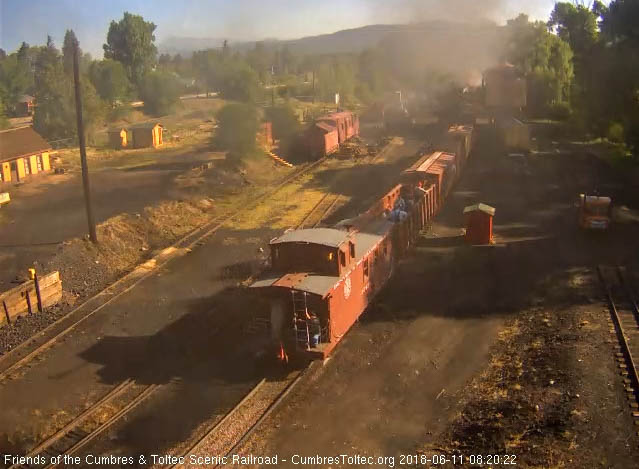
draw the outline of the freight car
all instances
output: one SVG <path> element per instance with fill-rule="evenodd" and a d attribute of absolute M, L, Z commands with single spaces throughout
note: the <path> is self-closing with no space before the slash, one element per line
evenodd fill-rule
<path fill-rule="evenodd" d="M 373 204 L 367 211 L 355 218 L 340 223 L 334 227 L 326 227 L 288 231 L 270 242 L 271 268 L 251 285 L 269 304 L 268 322 L 270 331 L 269 343 L 275 348 L 278 356 L 288 361 L 289 355 L 304 359 L 322 359 L 327 357 L 391 277 L 397 260 L 406 253 L 424 226 L 437 214 L 459 174 L 457 170 L 457 155 L 439 151 L 423 156 L 402 174 L 402 181 Z"/>
<path fill-rule="evenodd" d="M 312 159 L 317 159 L 333 153 L 340 147 L 338 146 L 353 137 L 359 135 L 359 117 L 355 113 L 348 111 L 342 111 L 328 114 L 320 117 L 314 123 L 306 132 L 305 139 L 309 154 Z"/>

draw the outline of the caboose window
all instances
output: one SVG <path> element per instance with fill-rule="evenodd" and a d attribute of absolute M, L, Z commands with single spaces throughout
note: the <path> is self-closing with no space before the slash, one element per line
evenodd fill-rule
<path fill-rule="evenodd" d="M 363 267 L 364 280 L 367 280 L 369 276 L 369 262 L 367 258 L 364 262 Z"/>
<path fill-rule="evenodd" d="M 355 257 L 355 248 L 354 243 L 350 242 L 349 243 L 350 255 L 351 259 L 354 259 Z"/>
<path fill-rule="evenodd" d="M 346 266 L 346 256 L 345 252 L 341 251 L 339 251 L 339 256 L 341 265 L 344 267 Z"/>

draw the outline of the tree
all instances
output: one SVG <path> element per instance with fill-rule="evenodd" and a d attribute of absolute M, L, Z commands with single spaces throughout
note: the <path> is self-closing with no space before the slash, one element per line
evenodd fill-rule
<path fill-rule="evenodd" d="M 613 0 L 602 14 L 601 30 L 606 44 L 601 54 L 597 57 L 600 65 L 598 69 L 597 85 L 599 100 L 599 105 L 597 109 L 606 119 L 600 123 L 600 131 L 607 127 L 613 122 L 618 122 L 623 126 L 626 142 L 635 152 L 639 152 L 639 52 L 639 31 L 636 26 L 639 22 L 639 3 L 635 0 Z"/>
<path fill-rule="evenodd" d="M 270 81 L 271 73 L 271 67 L 273 59 L 272 55 L 267 50 L 263 42 L 256 42 L 254 49 L 250 50 L 246 53 L 246 59 L 248 63 L 258 75 L 261 82 L 266 83 Z"/>
<path fill-rule="evenodd" d="M 6 116 L 4 105 L 4 103 L 2 98 L 0 95 L 0 130 L 5 129 L 9 127 L 9 122 Z"/>
<path fill-rule="evenodd" d="M 286 142 L 291 140 L 298 134 L 300 125 L 298 119 L 292 106 L 288 105 L 270 107 L 265 110 L 266 119 L 272 123 L 273 138 Z"/>
<path fill-rule="evenodd" d="M 231 158 L 240 158 L 254 151 L 256 147 L 256 137 L 259 126 L 258 115 L 257 109 L 253 106 L 248 104 L 228 104 L 219 111 L 217 116 L 218 124 L 217 132 L 215 137 L 215 141 L 219 149 L 228 150 Z"/>
<path fill-rule="evenodd" d="M 18 54 L 12 54 L 0 61 L 0 96 L 2 96 L 5 107 L 5 111 L 13 109 L 21 96 L 30 92 L 33 85 L 33 75 L 26 62 L 18 61 Z"/>
<path fill-rule="evenodd" d="M 103 59 L 105 60 L 93 62 L 90 67 L 89 74 L 91 81 L 100 97 L 112 105 L 128 96 L 130 87 L 125 68 L 120 62 L 109 59 Z"/>
<path fill-rule="evenodd" d="M 79 47 L 79 43 L 75 34 L 73 30 L 66 30 L 64 38 L 62 52 L 63 56 L 63 60 L 64 70 L 67 75 L 72 76 L 73 74 L 73 58 L 76 47 L 78 50 L 78 58 L 82 57 L 82 53 Z"/>
<path fill-rule="evenodd" d="M 36 107 L 33 120 L 35 129 L 49 139 L 59 139 L 77 136 L 74 86 L 73 81 L 66 75 L 62 58 L 52 41 L 49 40 L 46 47 L 42 48 L 36 60 L 35 89 Z M 104 107 L 90 81 L 85 77 L 81 80 L 82 90 L 83 117 L 87 134 L 91 135 L 97 126 L 102 120 L 104 113 Z"/>
<path fill-rule="evenodd" d="M 533 114 L 538 115 L 547 113 L 552 107 L 561 103 L 565 105 L 569 100 L 573 76 L 572 51 L 569 45 L 559 37 L 549 32 L 544 24 L 540 22 L 530 22 L 525 14 L 507 22 L 508 42 L 505 57 L 527 77 L 528 99 L 528 110 Z"/>
<path fill-rule="evenodd" d="M 154 32 L 157 25 L 146 21 L 140 16 L 125 12 L 123 18 L 118 22 L 112 21 L 107 34 L 107 43 L 103 45 L 105 58 L 117 60 L 125 66 L 129 80 L 137 85 L 141 83 L 142 79 L 152 68 L 156 64 L 157 49 L 154 43 L 155 39 Z"/>
<path fill-rule="evenodd" d="M 168 72 L 160 71 L 155 71 L 147 74 L 141 81 L 139 88 L 140 98 L 144 101 L 145 111 L 154 115 L 164 115 L 170 113 L 179 100 L 180 92 L 181 88 L 176 76 Z"/>
<path fill-rule="evenodd" d="M 257 99 L 259 90 L 258 76 L 255 72 L 249 65 L 242 61 L 237 59 L 225 60 L 219 64 L 221 69 L 215 81 L 219 81 L 219 90 L 222 97 L 229 99 L 247 102 L 253 102 Z"/>

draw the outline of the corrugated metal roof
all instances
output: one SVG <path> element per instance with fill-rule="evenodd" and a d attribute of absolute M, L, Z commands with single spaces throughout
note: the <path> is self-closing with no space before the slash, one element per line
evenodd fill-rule
<path fill-rule="evenodd" d="M 269 272 L 252 284 L 250 288 L 283 287 L 306 292 L 324 297 L 341 281 L 340 277 L 315 274 L 311 272 L 303 273 L 279 273 Z M 296 236 L 293 241 L 288 238 L 285 242 L 306 242 L 297 239 L 320 238 L 324 239 L 327 231 L 338 232 L 345 236 L 343 240 L 350 238 L 354 240 L 356 252 L 355 265 L 377 244 L 383 239 L 383 234 L 390 230 L 393 224 L 380 216 L 365 227 L 363 231 L 352 233 L 334 229 L 320 228 L 293 231 L 284 235 L 285 236 L 296 233 L 301 236 Z M 325 234 L 311 235 L 314 231 L 321 231 Z"/>
<path fill-rule="evenodd" d="M 474 128 L 470 125 L 453 125 L 449 127 L 448 132 L 453 133 L 461 133 L 468 134 L 472 132 Z"/>
<path fill-rule="evenodd" d="M 134 130 L 139 129 L 152 129 L 158 125 L 162 127 L 162 125 L 158 122 L 144 122 L 146 123 L 141 123 L 130 125 L 129 124 L 128 129 Z"/>
<path fill-rule="evenodd" d="M 356 256 L 356 260 L 360 259 L 375 245 L 382 240 L 382 236 L 378 234 L 373 233 L 357 232 L 355 238 Z M 391 222 L 384 221 L 388 224 Z"/>
<path fill-rule="evenodd" d="M 600 196 L 585 196 L 585 202 L 588 204 L 598 204 L 607 205 L 611 203 L 611 199 L 610 197 Z"/>
<path fill-rule="evenodd" d="M 318 295 L 322 297 L 329 293 L 333 286 L 339 281 L 339 277 L 335 276 L 320 275 L 311 273 L 303 273 L 285 274 L 271 273 L 266 273 L 264 277 L 259 279 L 252 284 L 250 288 L 258 288 L 279 287 L 296 290 Z"/>
<path fill-rule="evenodd" d="M 329 133 L 331 132 L 335 132 L 336 130 L 337 129 L 333 126 L 332 126 L 325 122 L 321 122 L 321 121 L 315 124 L 316 127 Z"/>
<path fill-rule="evenodd" d="M 333 247 L 337 247 L 350 238 L 351 234 L 348 231 L 331 228 L 309 228 L 311 229 L 292 230 L 273 240 L 270 244 L 293 243 L 307 243 L 316 244 Z"/>
<path fill-rule="evenodd" d="M 418 172 L 424 172 L 441 156 L 442 152 L 432 152 L 434 153 L 427 154 L 423 156 L 415 163 L 407 169 L 403 171 L 406 175 L 407 174 Z"/>
<path fill-rule="evenodd" d="M 342 111 L 340 112 L 334 112 L 327 115 L 328 117 L 333 118 L 341 118 L 353 116 L 353 112 L 349 111 Z"/>
<path fill-rule="evenodd" d="M 339 281 L 339 277 L 335 276 L 331 276 L 311 274 L 307 274 L 295 285 L 290 287 L 296 290 L 308 292 L 323 297 L 328 294 L 335 284 Z"/>
<path fill-rule="evenodd" d="M 496 209 L 495 208 L 488 205 L 481 203 L 477 204 L 465 207 L 463 213 L 467 213 L 471 212 L 480 211 L 494 217 Z"/>
<path fill-rule="evenodd" d="M 24 127 L 20 128 L 6 130 L 0 132 L 0 162 L 9 161 L 21 157 L 29 156 L 51 150 L 51 146 L 31 127 Z"/>

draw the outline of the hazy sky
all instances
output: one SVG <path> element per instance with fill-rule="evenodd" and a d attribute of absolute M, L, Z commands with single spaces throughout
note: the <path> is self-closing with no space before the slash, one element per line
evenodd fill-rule
<path fill-rule="evenodd" d="M 9 52 L 15 50 L 23 40 L 32 45 L 45 43 L 48 33 L 60 47 L 66 29 L 71 28 L 76 32 L 82 48 L 97 57 L 102 57 L 102 48 L 110 21 L 121 18 L 124 11 L 140 14 L 157 25 L 156 44 L 169 36 L 227 38 L 231 40 L 274 38 L 287 39 L 332 32 L 368 24 L 406 22 L 436 18 L 454 18 L 465 17 L 471 19 L 482 17 L 502 22 L 520 12 L 524 12 L 535 18 L 546 20 L 554 4 L 553 0 L 246 0 L 0 0 L 0 47 Z"/>

